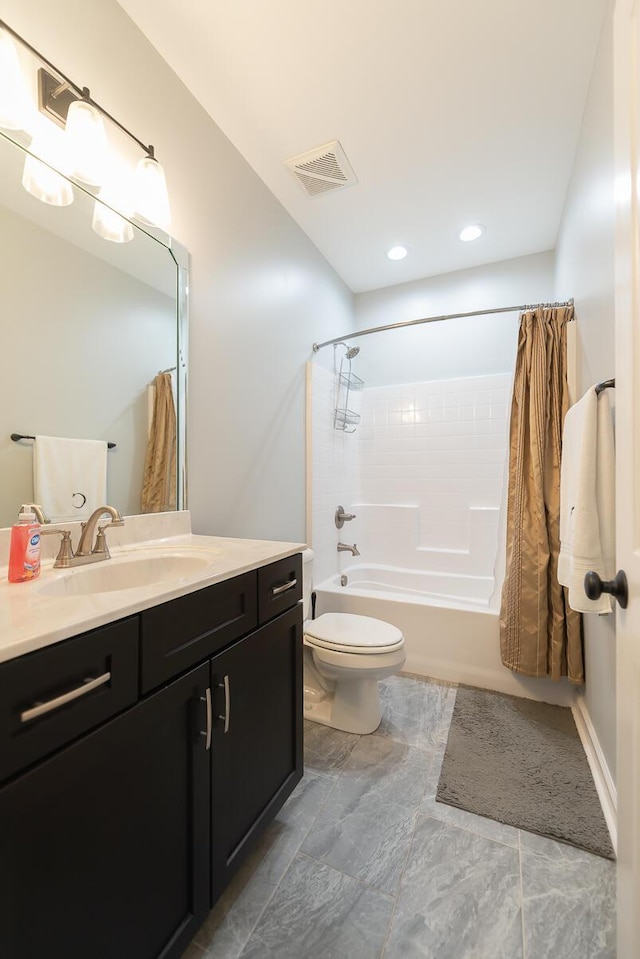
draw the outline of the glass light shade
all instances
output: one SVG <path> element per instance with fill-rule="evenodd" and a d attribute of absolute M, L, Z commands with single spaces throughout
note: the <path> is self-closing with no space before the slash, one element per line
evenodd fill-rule
<path fill-rule="evenodd" d="M 167 230 L 171 222 L 170 206 L 164 171 L 161 165 L 153 158 L 146 156 L 139 160 L 136 169 L 134 187 L 134 216 L 143 223 Z"/>
<path fill-rule="evenodd" d="M 70 174 L 81 182 L 91 186 L 100 186 L 103 181 L 108 146 L 106 132 L 101 114 L 92 104 L 83 100 L 76 100 L 70 105 L 67 116 L 65 132 L 70 163 Z"/>
<path fill-rule="evenodd" d="M 10 35 L 4 30 L 0 30 L 0 127 L 15 130 L 30 130 L 35 109 L 28 87 L 20 67 L 16 46 Z"/>
<path fill-rule="evenodd" d="M 107 240 L 118 243 L 130 242 L 134 237 L 133 227 L 129 221 L 97 198 L 95 204 L 92 225 L 94 231 Z"/>
<path fill-rule="evenodd" d="M 43 119 L 31 143 L 30 152 L 26 157 L 22 181 L 25 190 L 41 201 L 56 206 L 65 206 L 70 204 L 74 197 L 72 185 L 59 171 L 67 172 L 68 165 L 65 148 L 64 135 L 49 121 Z"/>

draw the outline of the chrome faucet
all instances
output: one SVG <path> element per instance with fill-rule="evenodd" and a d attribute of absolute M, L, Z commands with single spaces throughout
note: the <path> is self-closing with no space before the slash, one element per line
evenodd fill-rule
<path fill-rule="evenodd" d="M 87 521 L 81 524 L 81 534 L 75 554 L 71 542 L 71 530 L 47 527 L 40 530 L 41 534 L 59 534 L 62 538 L 59 551 L 53 565 L 54 568 L 68 568 L 109 559 L 110 554 L 106 540 L 106 527 L 111 526 L 124 526 L 124 520 L 118 510 L 111 506 L 105 505 L 97 509 L 92 513 Z M 111 518 L 111 522 L 98 527 L 94 546 L 90 548 L 94 538 L 95 530 L 99 520 L 107 512 Z"/>
<path fill-rule="evenodd" d="M 338 543 L 337 548 L 338 552 L 346 551 L 351 552 L 352 556 L 359 556 L 360 554 L 356 544 L 351 545 L 340 543 Z"/>
<path fill-rule="evenodd" d="M 86 562 L 110 558 L 105 531 L 108 526 L 124 526 L 124 521 L 119 511 L 112 506 L 106 505 L 95 509 L 86 522 L 81 523 L 82 530 L 75 554 L 75 561 L 81 559 Z M 111 518 L 111 522 L 98 527 L 95 543 L 92 548 L 95 530 L 99 520 L 107 512 Z"/>

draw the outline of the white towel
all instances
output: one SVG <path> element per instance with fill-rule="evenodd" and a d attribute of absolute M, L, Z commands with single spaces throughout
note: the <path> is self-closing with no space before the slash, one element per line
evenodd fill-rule
<path fill-rule="evenodd" d="M 568 412 L 564 422 L 561 479 L 560 531 L 561 546 L 558 567 L 558 581 L 569 588 L 569 606 L 579 612 L 609 613 L 613 610 L 609 594 L 603 594 L 598 601 L 589 600 L 584 591 L 584 576 L 591 569 L 609 581 L 615 574 L 615 463 L 613 425 L 609 400 L 606 390 L 598 396 L 593 385 Z"/>
<path fill-rule="evenodd" d="M 94 509 L 106 503 L 107 458 L 107 443 L 103 441 L 71 439 L 36 435 L 33 460 L 34 466 L 34 498 L 43 508 L 53 522 L 65 522 L 86 519 Z"/>

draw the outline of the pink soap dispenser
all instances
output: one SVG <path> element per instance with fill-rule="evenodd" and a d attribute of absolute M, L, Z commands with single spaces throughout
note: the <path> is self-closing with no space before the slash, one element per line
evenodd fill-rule
<path fill-rule="evenodd" d="M 38 577 L 40 570 L 40 526 L 34 513 L 29 505 L 23 505 L 18 517 L 18 521 L 11 529 L 11 534 L 8 576 L 9 582 L 16 583 L 29 581 Z"/>

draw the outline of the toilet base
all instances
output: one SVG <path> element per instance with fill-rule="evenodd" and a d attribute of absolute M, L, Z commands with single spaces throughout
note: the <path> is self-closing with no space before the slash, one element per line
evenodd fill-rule
<path fill-rule="evenodd" d="M 304 706 L 304 718 L 325 725 L 351 733 L 360 734 L 368 734 L 374 732 L 379 726 L 382 716 L 377 680 L 358 679 L 352 682 L 342 681 L 337 684 L 335 690 L 320 690 L 316 687 L 305 685 Z"/>

